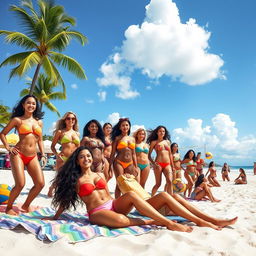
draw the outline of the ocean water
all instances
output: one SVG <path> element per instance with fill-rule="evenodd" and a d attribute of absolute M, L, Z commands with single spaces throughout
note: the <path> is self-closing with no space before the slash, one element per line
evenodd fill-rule
<path fill-rule="evenodd" d="M 253 166 L 228 166 L 230 167 L 230 171 L 233 173 L 234 172 L 239 174 L 239 169 L 242 168 L 245 170 L 246 174 L 253 174 Z M 217 171 L 220 173 L 222 169 L 222 167 L 216 167 Z M 208 168 L 204 168 L 204 170 L 208 170 Z"/>

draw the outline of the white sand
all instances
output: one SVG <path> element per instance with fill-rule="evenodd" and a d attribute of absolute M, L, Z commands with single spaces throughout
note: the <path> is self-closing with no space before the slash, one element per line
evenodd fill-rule
<path fill-rule="evenodd" d="M 256 176 L 248 175 L 248 185 L 236 185 L 232 182 L 229 183 L 220 181 L 222 187 L 218 188 L 213 188 L 213 192 L 216 197 L 222 200 L 220 203 L 213 203 L 206 201 L 193 203 L 206 212 L 217 217 L 224 218 L 231 218 L 235 216 L 239 217 L 237 223 L 231 227 L 224 228 L 222 231 L 216 231 L 212 229 L 198 227 L 192 224 L 194 228 L 193 233 L 184 233 L 165 230 L 154 231 L 140 236 L 125 235 L 114 238 L 98 237 L 86 242 L 82 242 L 75 244 L 69 244 L 63 238 L 54 243 L 50 242 L 40 241 L 33 235 L 21 228 L 14 231 L 0 229 L 0 253 L 5 252 L 9 255 L 24 255 L 28 256 L 33 255 L 56 255 L 88 255 L 92 256 L 103 255 L 118 255 L 122 256 L 129 255 L 187 255 L 209 255 L 213 256 L 218 255 L 226 256 L 230 255 L 244 256 L 256 256 Z M 33 205 L 46 206 L 50 206 L 52 200 L 46 197 L 49 182 L 54 176 L 54 171 L 44 171 L 46 185 L 39 197 L 34 200 Z M 13 186 L 13 179 L 11 171 L 5 170 L 0 170 L 0 182 Z M 18 199 L 17 202 L 23 202 L 32 183 L 31 179 L 26 172 L 27 178 L 26 185 Z M 154 184 L 154 178 L 152 172 L 145 188 L 149 191 Z M 109 185 L 111 191 L 113 191 L 115 182 L 113 178 Z M 231 173 L 231 179 L 234 180 L 239 173 Z"/>

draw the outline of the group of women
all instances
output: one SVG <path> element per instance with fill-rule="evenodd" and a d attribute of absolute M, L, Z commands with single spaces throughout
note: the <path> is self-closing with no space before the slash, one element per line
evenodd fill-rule
<path fill-rule="evenodd" d="M 63 211 L 75 207 L 79 201 L 84 202 L 88 211 L 89 219 L 92 223 L 112 227 L 123 227 L 133 225 L 155 224 L 164 226 L 171 230 L 191 232 L 192 227 L 176 223 L 164 217 L 158 210 L 165 207 L 168 211 L 192 221 L 199 226 L 211 227 L 218 230 L 225 226 L 234 224 L 238 218 L 222 220 L 209 216 L 201 211 L 177 194 L 173 194 L 172 185 L 173 178 L 181 177 L 182 164 L 186 164 L 185 176 L 192 185 L 197 172 L 195 154 L 193 150 L 189 150 L 182 161 L 178 152 L 178 146 L 175 142 L 171 145 L 169 131 L 163 126 L 159 126 L 150 132 L 146 140 L 146 130 L 140 128 L 131 136 L 131 124 L 129 118 L 120 118 L 117 124 L 113 126 L 108 122 L 102 127 L 98 121 L 93 119 L 85 125 L 81 141 L 79 140 L 78 123 L 76 115 L 72 112 L 67 112 L 57 123 L 52 143 L 52 151 L 56 156 L 57 175 L 49 189 L 48 195 L 53 197 L 53 205 L 57 208 L 57 212 L 51 219 L 57 219 Z M 28 94 L 14 107 L 10 122 L 1 132 L 0 137 L 6 149 L 10 152 L 12 171 L 15 183 L 11 191 L 6 210 L 6 214 L 17 215 L 13 208 L 14 201 L 20 193 L 25 184 L 24 166 L 32 178 L 34 184 L 22 206 L 24 212 L 30 211 L 30 205 L 33 200 L 40 192 L 44 186 L 44 177 L 37 157 L 37 144 L 41 153 L 43 165 L 47 159 L 44 152 L 42 136 L 42 120 L 43 114 L 40 109 L 36 97 Z M 115 200 L 111 197 L 107 184 L 114 174 L 116 178 L 121 174 L 134 175 L 143 188 L 149 175 L 150 164 L 154 167 L 156 183 L 152 190 L 152 197 L 145 201 L 134 192 L 129 192 L 123 195 L 117 185 L 115 189 Z M 7 143 L 6 136 L 13 127 L 18 131 L 20 140 L 13 148 Z M 134 206 L 141 214 L 152 218 L 149 220 L 126 217 Z M 156 194 L 161 184 L 162 172 L 165 176 L 166 180 L 165 192 Z M 61 145 L 61 151 L 57 152 L 55 148 L 58 141 Z M 188 192 L 191 193 L 192 187 L 188 186 Z M 152 157 L 153 150 L 157 156 Z"/>

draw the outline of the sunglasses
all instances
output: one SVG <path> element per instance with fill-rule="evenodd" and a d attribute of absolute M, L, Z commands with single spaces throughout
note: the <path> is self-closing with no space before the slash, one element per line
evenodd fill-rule
<path fill-rule="evenodd" d="M 73 117 L 68 117 L 64 120 L 70 120 L 75 121 L 77 119 Z"/>
<path fill-rule="evenodd" d="M 120 118 L 119 121 L 129 121 L 129 118 Z"/>

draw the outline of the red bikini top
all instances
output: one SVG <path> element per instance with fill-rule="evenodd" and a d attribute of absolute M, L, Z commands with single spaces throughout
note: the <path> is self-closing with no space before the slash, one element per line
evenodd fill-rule
<path fill-rule="evenodd" d="M 85 183 L 80 185 L 78 195 L 81 197 L 89 195 L 96 189 L 105 189 L 107 185 L 106 181 L 102 178 L 101 178 L 94 184 L 96 185 L 89 183 Z"/>

